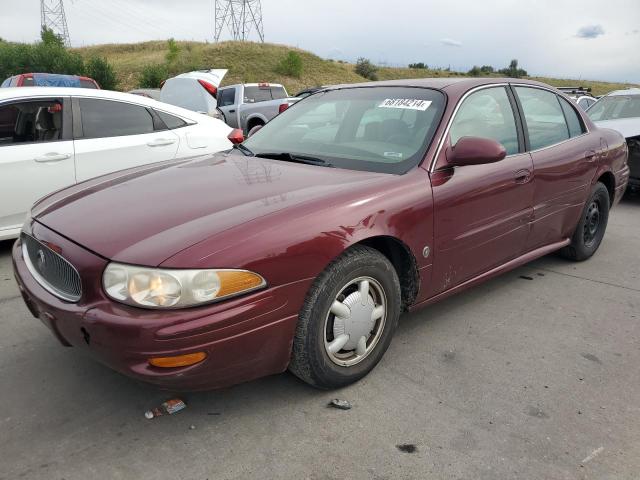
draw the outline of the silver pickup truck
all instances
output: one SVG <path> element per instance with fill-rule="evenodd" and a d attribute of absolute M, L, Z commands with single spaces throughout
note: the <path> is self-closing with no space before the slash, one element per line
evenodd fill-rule
<path fill-rule="evenodd" d="M 256 83 L 254 84 L 241 84 L 223 87 L 218 90 L 217 99 L 218 110 L 222 113 L 225 122 L 233 128 L 241 128 L 246 135 L 252 128 L 263 125 L 300 99 L 289 97 L 285 87 L 278 84 Z"/>

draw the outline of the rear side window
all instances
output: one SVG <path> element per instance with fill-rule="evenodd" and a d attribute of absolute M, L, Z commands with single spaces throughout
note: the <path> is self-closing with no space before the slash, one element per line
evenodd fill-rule
<path fill-rule="evenodd" d="M 63 117 L 63 106 L 61 101 L 53 100 L 38 101 L 17 103 L 0 107 L 0 146 L 27 143 L 56 141 L 62 139 Z"/>
<path fill-rule="evenodd" d="M 575 110 L 564 98 L 558 97 L 558 101 L 559 100 L 566 119 L 570 137 L 578 136 L 585 132 L 581 121 L 578 115 Z"/>
<path fill-rule="evenodd" d="M 81 88 L 98 89 L 98 88 L 95 82 L 91 80 L 87 79 L 80 79 L 80 86 Z"/>
<path fill-rule="evenodd" d="M 171 129 L 175 129 L 183 127 L 187 125 L 185 121 L 180 118 L 170 114 L 161 111 L 155 110 L 155 111 L 165 124 L 167 128 Z"/>
<path fill-rule="evenodd" d="M 34 78 L 32 77 L 23 77 L 22 86 L 24 87 L 33 86 L 35 85 Z M 18 76 L 17 78 L 19 78 Z"/>
<path fill-rule="evenodd" d="M 495 87 L 480 90 L 470 95 L 464 100 L 455 117 L 450 130 L 451 144 L 455 146 L 459 139 L 466 136 L 488 138 L 500 143 L 505 147 L 508 156 L 519 152 L 519 144 L 515 118 L 511 103 L 504 87 Z"/>
<path fill-rule="evenodd" d="M 235 88 L 229 88 L 220 91 L 218 98 L 218 106 L 223 107 L 230 106 L 235 104 L 235 95 L 236 91 Z"/>
<path fill-rule="evenodd" d="M 569 129 L 562 109 L 556 94 L 548 91 L 535 88 L 523 87 L 515 87 L 516 92 L 521 103 L 528 133 L 531 151 L 559 143 L 569 138 Z"/>
<path fill-rule="evenodd" d="M 282 99 L 287 98 L 287 94 L 284 88 L 285 87 L 279 86 L 281 87 L 271 87 L 271 93 L 272 99 Z"/>
<path fill-rule="evenodd" d="M 268 87 L 249 86 L 244 88 L 244 103 L 255 103 L 272 100 L 271 89 Z"/>
<path fill-rule="evenodd" d="M 143 107 L 126 103 L 107 100 L 79 98 L 84 138 L 101 138 L 151 133 L 154 132 L 153 118 L 149 111 Z"/>

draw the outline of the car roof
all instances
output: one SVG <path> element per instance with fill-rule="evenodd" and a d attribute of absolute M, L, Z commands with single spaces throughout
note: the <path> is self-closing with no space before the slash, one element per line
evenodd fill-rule
<path fill-rule="evenodd" d="M 107 90 L 103 90 L 67 87 L 10 87 L 6 88 L 0 88 L 0 101 L 42 97 L 67 97 L 71 96 L 76 97 L 116 100 L 133 103 L 144 106 L 166 111 L 194 121 L 198 120 L 202 114 L 161 102 L 145 97 L 138 95 Z"/>
<path fill-rule="evenodd" d="M 614 96 L 635 95 L 640 95 L 640 88 L 630 88 L 626 89 L 613 91 L 607 94 L 606 96 Z"/>
<path fill-rule="evenodd" d="M 446 90 L 452 87 L 465 90 L 479 86 L 485 85 L 510 83 L 515 84 L 523 84 L 554 88 L 544 83 L 526 79 L 490 77 L 486 78 L 478 77 L 438 77 L 434 78 L 406 79 L 394 80 L 336 85 L 328 88 L 328 90 L 335 89 L 341 89 L 355 87 L 399 86 L 411 87 L 430 88 L 440 90 Z"/>

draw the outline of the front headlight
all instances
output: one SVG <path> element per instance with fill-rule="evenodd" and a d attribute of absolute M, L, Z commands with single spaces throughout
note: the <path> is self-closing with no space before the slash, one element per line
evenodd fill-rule
<path fill-rule="evenodd" d="M 141 267 L 114 263 L 110 263 L 105 270 L 103 276 L 103 288 L 107 295 L 114 300 L 134 306 L 150 308 L 184 308 L 209 303 L 256 290 L 267 285 L 263 277 L 255 273 L 243 270 L 176 270 Z"/>

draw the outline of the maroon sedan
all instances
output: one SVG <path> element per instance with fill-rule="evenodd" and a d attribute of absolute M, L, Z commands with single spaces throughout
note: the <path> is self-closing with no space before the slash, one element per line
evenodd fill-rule
<path fill-rule="evenodd" d="M 119 372 L 166 388 L 195 390 L 220 387 L 287 370 L 316 387 L 334 388 L 363 378 L 380 360 L 389 345 L 402 311 L 419 308 L 554 251 L 576 262 L 593 256 L 604 236 L 610 208 L 620 200 L 628 179 L 627 145 L 619 133 L 598 128 L 561 93 L 541 83 L 504 79 L 429 79 L 374 83 L 327 88 L 301 101 L 231 151 L 217 155 L 142 167 L 94 179 L 55 193 L 36 203 L 13 252 L 15 274 L 28 307 L 64 345 L 80 347 Z"/>

